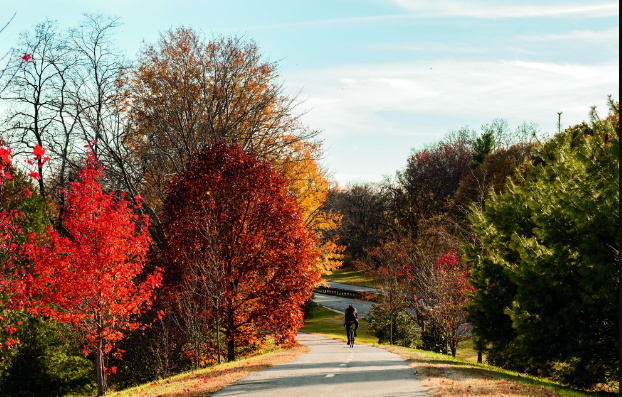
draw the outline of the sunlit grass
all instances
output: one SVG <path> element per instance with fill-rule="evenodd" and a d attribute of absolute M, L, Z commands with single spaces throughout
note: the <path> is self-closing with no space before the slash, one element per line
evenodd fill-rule
<path fill-rule="evenodd" d="M 268 368 L 272 366 L 288 362 L 296 357 L 309 351 L 306 347 L 299 345 L 291 349 L 284 349 L 273 347 L 264 353 L 251 357 L 247 357 L 237 361 L 189 372 L 184 373 L 161 380 L 120 391 L 112 391 L 106 394 L 112 397 L 149 397 L 153 396 L 168 397 L 186 396 L 197 397 L 207 396 L 240 379 L 254 372 Z"/>
<path fill-rule="evenodd" d="M 336 271 L 332 274 L 323 276 L 323 280 L 329 281 L 353 285 L 368 287 L 374 287 L 373 279 L 369 276 L 360 271 L 352 269 L 341 269 Z"/>
<path fill-rule="evenodd" d="M 401 347 L 391 347 L 383 346 L 388 350 L 401 355 L 405 360 L 409 361 L 423 384 L 433 396 L 485 396 L 492 395 L 513 397 L 524 396 L 541 396 L 580 397 L 595 396 L 596 394 L 579 391 L 567 388 L 556 382 L 495 367 L 445 355 Z"/>

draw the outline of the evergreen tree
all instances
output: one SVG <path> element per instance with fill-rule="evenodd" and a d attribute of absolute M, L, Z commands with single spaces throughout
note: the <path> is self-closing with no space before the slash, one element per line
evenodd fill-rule
<path fill-rule="evenodd" d="M 619 222 L 619 105 L 614 105 L 607 120 L 599 120 L 595 114 L 592 123 L 593 134 L 577 136 L 569 133 L 558 134 L 538 151 L 534 164 L 522 174 L 517 175 L 517 182 L 508 181 L 506 193 L 499 195 L 492 194 L 483 213 L 474 213 L 473 228 L 485 247 L 483 254 L 472 247 L 466 249 L 466 259 L 472 266 L 472 284 L 476 290 L 469 311 L 475 334 L 481 344 L 490 346 L 489 356 L 495 363 L 524 367 L 520 369 L 553 373 L 571 385 L 586 387 L 617 380 L 619 361 L 619 313 L 618 236 Z"/>
<path fill-rule="evenodd" d="M 482 164 L 486 156 L 494 151 L 496 146 L 496 140 L 492 131 L 485 132 L 473 142 L 473 155 L 470 164 L 471 169 L 475 169 L 481 164 Z"/>

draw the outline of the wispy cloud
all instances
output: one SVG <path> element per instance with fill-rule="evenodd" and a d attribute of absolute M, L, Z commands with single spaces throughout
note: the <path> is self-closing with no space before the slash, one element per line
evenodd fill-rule
<path fill-rule="evenodd" d="M 619 99 L 619 61 L 589 65 L 545 62 L 505 61 L 472 61 L 439 60 L 382 65 L 342 67 L 322 70 L 313 70 L 288 75 L 288 85 L 293 88 L 304 86 L 305 107 L 312 110 L 304 117 L 311 126 L 325 130 L 323 136 L 329 149 L 327 161 L 342 183 L 357 174 L 376 175 L 373 180 L 380 180 L 382 175 L 394 172 L 404 164 L 410 148 L 438 139 L 448 130 L 468 124 L 475 128 L 498 117 L 507 118 L 513 126 L 525 121 L 538 123 L 546 133 L 554 130 L 558 111 L 564 111 L 564 125 L 575 124 L 587 119 L 590 106 L 597 104 L 604 110 L 607 95 L 611 94 Z M 360 150 L 354 153 L 351 146 L 354 139 Z"/>
<path fill-rule="evenodd" d="M 309 114 L 316 114 L 328 134 L 348 133 L 354 131 L 375 131 L 384 118 L 371 122 L 375 114 L 390 111 L 443 116 L 450 110 L 453 116 L 466 116 L 527 118 L 536 121 L 547 121 L 560 110 L 579 111 L 573 115 L 577 119 L 583 117 L 592 102 L 605 100 L 607 94 L 617 95 L 619 91 L 619 60 L 595 65 L 587 65 L 545 62 L 507 61 L 485 61 L 432 60 L 428 61 L 394 64 L 344 67 L 325 70 L 315 70 L 290 74 L 287 82 L 293 87 L 304 86 L 304 95 L 308 97 L 307 105 L 316 109 Z"/>
<path fill-rule="evenodd" d="M 613 29 L 602 31 L 593 31 L 589 30 L 581 31 L 573 31 L 568 33 L 554 34 L 546 34 L 527 36 L 521 36 L 521 38 L 525 40 L 542 41 L 556 41 L 571 40 L 594 41 L 616 40 L 619 41 L 620 35 L 619 27 Z"/>
<path fill-rule="evenodd" d="M 589 17 L 619 16 L 620 7 L 618 2 L 604 2 L 596 4 L 585 1 L 581 3 L 566 2 L 561 4 L 545 5 L 540 2 L 531 4 L 524 1 L 503 1 L 493 0 L 467 1 L 412 0 L 394 0 L 396 4 L 408 10 L 429 16 L 462 16 L 486 19 L 507 18 L 546 17 L 580 16 Z"/>

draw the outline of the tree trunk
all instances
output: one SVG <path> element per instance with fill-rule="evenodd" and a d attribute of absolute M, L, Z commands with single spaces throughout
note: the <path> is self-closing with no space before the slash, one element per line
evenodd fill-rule
<path fill-rule="evenodd" d="M 454 357 L 455 359 L 456 355 L 456 350 L 457 350 L 456 346 L 453 345 L 449 348 L 451 348 L 451 353 L 453 358 Z"/>
<path fill-rule="evenodd" d="M 100 341 L 99 345 L 96 351 L 96 368 L 97 392 L 97 396 L 103 396 L 106 390 L 106 375 L 104 369 L 102 342 Z"/>
<path fill-rule="evenodd" d="M 393 316 L 391 313 L 390 320 L 390 344 L 393 345 Z"/>
<path fill-rule="evenodd" d="M 218 364 L 221 364 L 221 352 L 220 333 L 220 319 L 219 312 L 220 311 L 216 310 L 216 334 L 217 350 Z"/>
<path fill-rule="evenodd" d="M 483 355 L 481 350 L 478 350 L 478 363 L 483 363 Z"/>
<path fill-rule="evenodd" d="M 232 311 L 230 311 L 228 320 L 227 339 L 228 357 L 228 361 L 231 362 L 235 360 L 235 340 L 234 323 L 234 319 Z"/>

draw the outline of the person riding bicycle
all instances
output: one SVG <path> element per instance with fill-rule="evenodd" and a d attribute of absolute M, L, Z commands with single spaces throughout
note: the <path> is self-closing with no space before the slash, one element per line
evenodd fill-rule
<path fill-rule="evenodd" d="M 347 309 L 346 308 L 345 315 L 345 321 L 344 325 L 347 329 L 347 333 L 349 333 L 350 327 L 354 324 L 355 326 L 354 331 L 354 335 L 356 338 L 359 324 L 357 311 L 355 307 L 354 307 L 351 303 Z"/>

